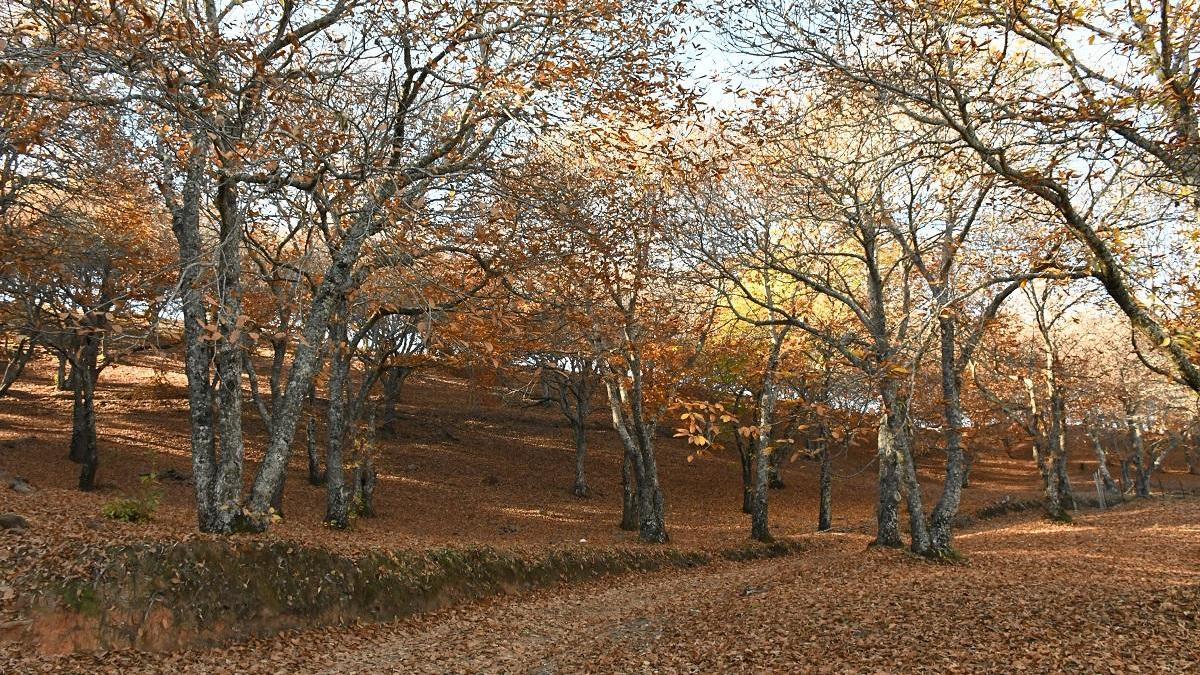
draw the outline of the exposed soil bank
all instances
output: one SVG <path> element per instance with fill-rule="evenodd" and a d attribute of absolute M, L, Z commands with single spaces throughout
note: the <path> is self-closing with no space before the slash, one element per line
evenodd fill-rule
<path fill-rule="evenodd" d="M 371 553 L 354 559 L 320 549 L 277 543 L 198 540 L 178 543 L 112 546 L 84 566 L 91 574 L 47 583 L 23 603 L 24 620 L 10 623 L 0 633 L 4 638 L 26 642 L 44 654 L 131 648 L 158 652 L 212 645 L 271 635 L 287 629 L 388 620 L 499 594 L 629 572 L 696 567 L 720 559 L 745 560 L 778 556 L 799 550 L 799 544 L 749 545 L 716 553 L 652 547 L 597 548 L 566 546 L 527 553 L 483 547 Z"/>

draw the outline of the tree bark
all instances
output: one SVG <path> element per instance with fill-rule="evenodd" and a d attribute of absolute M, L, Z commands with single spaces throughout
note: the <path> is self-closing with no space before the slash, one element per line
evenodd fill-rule
<path fill-rule="evenodd" d="M 1144 438 L 1139 424 L 1133 415 L 1129 414 L 1126 418 L 1126 422 L 1132 444 L 1134 456 L 1135 478 L 1134 483 L 1136 496 L 1140 498 L 1148 498 L 1150 494 L 1150 474 Z"/>
<path fill-rule="evenodd" d="M 939 315 L 940 341 L 940 362 L 946 449 L 946 473 L 941 496 L 931 515 L 929 530 L 930 540 L 930 554 L 936 557 L 951 558 L 957 555 L 953 548 L 952 524 L 960 506 L 962 489 L 966 481 L 966 471 L 962 441 L 963 414 L 961 400 L 961 378 L 957 363 L 955 335 L 956 329 L 955 318 L 951 315 Z"/>
<path fill-rule="evenodd" d="M 879 441 L 880 463 L 880 498 L 878 514 L 879 526 L 877 544 L 887 546 L 902 546 L 898 524 L 898 509 L 901 491 L 904 496 L 909 516 L 911 542 L 910 549 L 921 555 L 927 555 L 930 550 L 930 538 L 924 517 L 921 489 L 918 481 L 911 451 L 911 434 L 907 406 L 899 395 L 899 384 L 889 378 L 882 384 L 881 393 L 885 413 L 882 421 Z"/>
<path fill-rule="evenodd" d="M 613 374 L 606 375 L 605 382 L 614 428 L 621 440 L 631 467 L 636 496 L 639 538 L 645 543 L 666 543 L 669 538 L 665 530 L 664 515 L 664 500 L 658 479 L 656 462 L 653 445 L 653 427 L 645 420 L 641 406 L 640 376 L 638 366 L 634 364 L 634 391 L 628 394 Z M 627 404 L 630 411 L 624 410 Z"/>
<path fill-rule="evenodd" d="M 781 464 L 783 460 L 784 453 L 772 453 L 769 455 L 768 470 L 768 488 L 775 490 L 783 490 L 786 486 L 781 476 Z"/>
<path fill-rule="evenodd" d="M 1090 428 L 1089 432 L 1093 445 L 1094 452 L 1098 463 L 1098 471 L 1101 477 L 1105 491 L 1116 491 L 1118 487 L 1107 466 L 1107 454 L 1098 431 Z"/>
<path fill-rule="evenodd" d="M 627 449 L 624 454 L 622 465 L 622 517 L 620 525 L 620 529 L 627 531 L 634 531 L 638 529 L 638 506 L 636 480 L 633 469 L 633 458 L 631 452 Z"/>
<path fill-rule="evenodd" d="M 71 375 L 68 370 L 69 367 L 68 360 L 64 355 L 59 354 L 55 381 L 56 389 L 63 391 L 73 390 L 74 386 Z"/>
<path fill-rule="evenodd" d="M 308 478 L 310 485 L 317 486 L 324 485 L 326 478 L 325 474 L 321 469 L 318 448 L 318 437 L 316 415 L 315 410 L 310 409 L 307 418 L 306 429 Z"/>
<path fill-rule="evenodd" d="M 338 301 L 338 315 L 331 324 L 330 331 L 331 372 L 328 386 L 329 402 L 327 429 L 326 484 L 327 492 L 327 507 L 325 523 L 333 528 L 344 529 L 349 528 L 349 508 L 347 491 L 345 486 L 344 445 L 347 437 L 345 415 L 346 411 L 350 358 L 347 342 L 346 305 L 344 297 Z"/>
<path fill-rule="evenodd" d="M 903 546 L 899 528 L 900 483 L 899 479 L 900 463 L 894 436 L 888 415 L 885 413 L 881 418 L 878 430 L 877 443 L 877 460 L 879 465 L 878 488 L 878 498 L 876 510 L 877 522 L 877 535 L 873 545 L 898 548 Z"/>
<path fill-rule="evenodd" d="M 783 343 L 787 332 L 782 329 L 776 329 L 772 336 L 772 344 L 764 370 L 763 382 L 759 393 L 757 426 L 759 432 L 753 437 L 754 459 L 754 488 L 751 506 L 751 538 L 757 541 L 769 543 L 774 540 L 769 530 L 769 492 L 771 481 L 772 426 L 778 398 L 775 382 L 780 362 Z"/>
<path fill-rule="evenodd" d="M 72 441 L 79 446 L 73 445 L 72 454 L 78 456 L 78 460 L 81 465 L 78 486 L 81 491 L 89 491 L 94 489 L 98 465 L 98 450 L 94 402 L 95 380 L 97 372 L 95 366 L 97 345 L 87 344 L 80 350 L 82 354 L 79 366 L 75 372 L 74 390 L 75 406 L 79 413 L 73 416 L 73 426 Z M 94 342 L 94 337 L 85 337 L 85 342 L 90 343 Z"/>
<path fill-rule="evenodd" d="M 572 427 L 575 444 L 575 478 L 572 490 L 573 495 L 580 498 L 586 498 L 591 494 L 587 484 L 585 469 L 587 453 L 587 440 L 584 420 L 572 422 Z"/>
<path fill-rule="evenodd" d="M 832 527 L 832 460 L 826 430 L 823 424 L 819 426 L 819 434 L 816 438 L 816 442 L 820 443 L 819 509 L 818 526 L 818 531 L 829 531 Z"/>
<path fill-rule="evenodd" d="M 286 470 L 303 400 L 319 370 L 323 355 L 321 347 L 330 325 L 330 317 L 336 304 L 350 285 L 353 270 L 359 259 L 364 241 L 381 226 L 376 204 L 383 203 L 395 196 L 399 185 L 389 180 L 371 202 L 349 227 L 310 304 L 279 408 L 273 416 L 272 433 L 245 507 L 254 529 L 265 529 L 266 523 L 262 516 L 267 512 L 270 500 Z M 330 479 L 335 468 L 331 460 L 326 466 Z"/>

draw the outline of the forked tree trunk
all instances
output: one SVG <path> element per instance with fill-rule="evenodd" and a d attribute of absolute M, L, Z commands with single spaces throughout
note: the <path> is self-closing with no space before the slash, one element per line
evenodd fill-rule
<path fill-rule="evenodd" d="M 377 514 L 374 505 L 374 496 L 377 479 L 377 474 L 372 457 L 368 454 L 356 462 L 353 474 L 353 495 L 351 501 L 353 513 L 357 516 L 364 517 L 373 517 Z"/>
<path fill-rule="evenodd" d="M 1044 501 L 1044 507 L 1047 515 L 1050 519 L 1061 522 L 1067 522 L 1072 520 L 1064 507 L 1060 489 L 1060 484 L 1057 478 L 1055 466 L 1055 460 L 1045 439 L 1035 439 L 1033 449 L 1035 461 L 1043 481 Z"/>
<path fill-rule="evenodd" d="M 1135 470 L 1134 483 L 1136 496 L 1140 498 L 1148 498 L 1150 494 L 1150 472 L 1145 443 L 1140 424 L 1136 420 L 1131 413 L 1126 417 L 1126 422 L 1133 448 L 1133 461 Z"/>
<path fill-rule="evenodd" d="M 390 434 L 395 433 L 395 428 L 398 418 L 396 406 L 406 380 L 412 372 L 412 368 L 401 366 L 389 366 L 381 379 L 382 396 L 379 428 Z"/>
<path fill-rule="evenodd" d="M 927 555 L 930 549 L 929 533 L 924 516 L 921 489 L 918 481 L 911 451 L 911 434 L 906 403 L 898 395 L 898 384 L 893 381 L 888 381 L 883 384 L 881 392 L 885 410 L 879 439 L 880 473 L 879 533 L 876 540 L 879 545 L 892 546 L 902 546 L 898 524 L 898 511 L 901 492 L 904 496 L 909 516 L 911 542 L 910 549 L 921 555 Z M 885 468 L 885 460 L 890 466 Z"/>
<path fill-rule="evenodd" d="M 1116 491 L 1118 487 L 1109 470 L 1107 464 L 1107 452 L 1102 442 L 1099 432 L 1094 429 L 1089 430 L 1089 431 L 1098 465 L 1098 470 L 1105 491 Z"/>
<path fill-rule="evenodd" d="M 350 286 L 355 265 L 360 257 L 364 242 L 381 227 L 382 221 L 376 208 L 364 208 L 347 230 L 331 260 L 308 308 L 289 372 L 287 384 L 273 417 L 272 432 L 245 506 L 252 527 L 260 531 L 268 526 L 261 516 L 267 511 L 270 499 L 286 471 L 303 401 L 321 367 L 324 356 L 322 346 L 330 326 L 330 318 L 338 301 Z M 393 180 L 387 180 L 373 197 L 373 205 L 386 202 L 397 195 L 400 184 Z M 330 461 L 326 471 L 331 475 L 335 468 Z"/>
<path fill-rule="evenodd" d="M 605 383 L 614 429 L 621 440 L 631 467 L 636 496 L 639 539 L 647 543 L 666 543 L 669 539 L 665 529 L 664 514 L 664 501 L 657 473 L 657 467 L 653 444 L 653 425 L 645 420 L 641 405 L 640 374 L 635 372 L 633 394 L 626 392 L 613 376 L 605 376 Z M 627 404 L 630 410 L 625 410 Z"/>

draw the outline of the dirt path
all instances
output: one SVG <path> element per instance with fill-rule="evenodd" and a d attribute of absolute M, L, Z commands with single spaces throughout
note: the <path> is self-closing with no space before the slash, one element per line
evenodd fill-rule
<path fill-rule="evenodd" d="M 933 565 L 894 551 L 864 551 L 866 538 L 855 534 L 812 537 L 812 550 L 790 558 L 747 563 L 723 563 L 693 571 L 646 574 L 494 600 L 385 625 L 296 633 L 225 649 L 165 655 L 119 653 L 38 664 L 66 672 L 277 673 L 872 672 L 1134 672 L 1194 672 L 1200 662 L 1200 508 L 1190 501 L 1130 507 L 1063 526 L 1025 517 L 965 535 L 960 545 L 970 562 L 958 565 Z"/>

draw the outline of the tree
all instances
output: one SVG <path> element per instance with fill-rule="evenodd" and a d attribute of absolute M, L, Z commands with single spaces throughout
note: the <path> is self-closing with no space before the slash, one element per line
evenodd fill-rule
<path fill-rule="evenodd" d="M 81 464 L 79 489 L 94 489 L 99 462 L 94 398 L 99 375 L 129 354 L 158 345 L 160 316 L 169 292 L 169 273 L 162 263 L 167 256 L 164 219 L 148 195 L 136 189 L 139 174 L 119 165 L 109 165 L 108 183 L 94 185 L 86 200 L 47 192 L 41 208 L 11 213 L 0 233 L 0 247 L 8 253 L 0 268 L 0 295 L 4 295 L 8 326 L 23 337 L 14 357 L 17 369 L 31 356 L 35 345 L 46 349 L 71 365 L 73 397 L 71 460 Z"/>
<path fill-rule="evenodd" d="M 1187 92 L 1196 85 L 1170 79 L 1188 68 L 1190 43 L 1196 38 L 1190 8 L 1173 13 L 1166 2 L 1157 13 L 1141 2 L 1114 9 L 1102 4 L 1061 6 L 1050 3 L 924 3 L 917 5 L 881 0 L 847 3 L 818 0 L 802 3 L 757 0 L 722 20 L 734 48 L 769 58 L 796 86 L 817 80 L 837 91 L 864 91 L 881 105 L 894 107 L 923 129 L 928 142 L 966 149 L 976 157 L 981 167 L 1029 197 L 1085 250 L 1088 271 L 1183 383 L 1200 392 L 1200 374 L 1189 330 L 1142 296 L 1154 271 L 1142 266 L 1127 234 L 1142 224 L 1137 212 L 1113 211 L 1128 206 L 1131 191 L 1153 199 L 1162 186 L 1141 176 L 1124 143 L 1185 177 L 1189 153 L 1172 150 L 1176 132 L 1186 139 L 1194 103 Z M 1104 60 L 1105 49 L 1078 49 L 1090 35 L 1108 42 L 1122 59 Z M 1158 210 L 1148 220 L 1162 221 Z M 1173 200 L 1159 200 L 1169 209 Z"/>
<path fill-rule="evenodd" d="M 24 0 L 21 10 L 44 39 L 28 53 L 62 73 L 71 101 L 119 111 L 157 160 L 158 192 L 171 215 L 178 245 L 191 414 L 193 467 L 200 530 L 215 532 L 266 528 L 281 488 L 300 411 L 318 371 L 333 310 L 351 286 L 369 242 L 399 222 L 422 223 L 424 236 L 436 239 L 445 223 L 434 216 L 459 179 L 505 157 L 492 147 L 515 148 L 554 116 L 603 109 L 610 94 L 626 98 L 663 86 L 669 73 L 671 23 L 657 3 L 586 3 L 547 8 L 540 3 L 456 2 L 418 6 L 370 0 L 324 0 L 246 5 L 238 0 L 197 7 L 172 3 L 103 7 L 53 0 Z M 251 327 L 245 305 L 247 228 L 272 219 L 287 236 L 318 243 L 316 283 L 296 310 L 283 389 L 270 413 L 270 436 L 250 493 L 243 498 L 242 384 Z M 287 199 L 308 205 L 297 222 L 257 217 Z"/>

